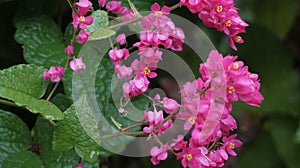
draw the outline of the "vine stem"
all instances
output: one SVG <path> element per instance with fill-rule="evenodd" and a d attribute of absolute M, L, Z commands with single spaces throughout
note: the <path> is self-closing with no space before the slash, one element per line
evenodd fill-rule
<path fill-rule="evenodd" d="M 120 27 L 133 23 L 141 20 L 143 18 L 137 18 L 124 22 L 120 23 L 107 27 L 108 29 L 112 29 Z"/>
<path fill-rule="evenodd" d="M 24 107 L 19 106 L 14 103 L 13 102 L 2 99 L 0 99 L 0 104 L 6 105 L 9 106 L 18 108 L 26 110 Z"/>
<path fill-rule="evenodd" d="M 150 123 L 146 122 L 142 122 L 144 123 L 139 123 L 131 125 L 125 128 L 121 129 L 121 132 L 125 132 L 130 129 L 141 126 L 144 126 Z"/>
<path fill-rule="evenodd" d="M 180 2 L 170 7 L 170 9 L 171 11 L 176 9 L 181 6 Z"/>
<path fill-rule="evenodd" d="M 121 132 L 114 134 L 112 134 L 101 136 L 100 140 L 102 140 L 116 137 L 124 135 L 130 136 L 141 137 L 145 137 L 148 135 L 142 131 L 138 131 L 136 132 Z"/>
<path fill-rule="evenodd" d="M 51 91 L 51 92 L 47 98 L 46 100 L 49 101 L 52 97 L 60 83 L 61 82 L 57 82 Z"/>

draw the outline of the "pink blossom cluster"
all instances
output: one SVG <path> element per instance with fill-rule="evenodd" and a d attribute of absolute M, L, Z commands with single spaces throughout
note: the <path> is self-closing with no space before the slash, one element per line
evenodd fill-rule
<path fill-rule="evenodd" d="M 232 110 L 232 102 L 239 100 L 253 106 L 259 106 L 263 99 L 263 97 L 259 91 L 260 85 L 257 74 L 250 73 L 242 61 L 236 61 L 237 56 L 228 56 L 224 57 L 216 51 L 211 51 L 208 58 L 207 62 L 201 64 L 199 70 L 203 77 L 191 82 L 187 82 L 183 87 L 181 91 L 182 99 L 181 111 L 177 114 L 176 118 L 185 120 L 184 129 L 191 130 L 191 135 L 186 142 L 183 135 L 178 135 L 171 145 L 167 144 L 160 147 L 153 147 L 150 152 L 152 157 L 151 160 L 154 165 L 159 164 L 160 160 L 164 160 L 167 158 L 168 150 L 172 150 L 176 155 L 177 159 L 181 161 L 183 167 L 196 168 L 202 167 L 205 168 L 222 167 L 229 156 L 236 156 L 234 149 L 242 145 L 241 141 L 236 139 L 237 135 L 230 135 L 230 132 L 237 128 L 237 123 L 230 113 Z M 226 85 L 224 84 L 226 92 L 223 98 L 224 104 L 220 108 L 212 109 L 212 102 L 217 101 L 213 98 L 223 95 L 212 95 L 221 93 L 214 90 L 215 88 L 221 86 L 223 81 L 219 77 L 223 77 Z M 214 113 L 214 116 L 220 114 L 220 119 L 209 121 L 210 113 Z M 211 132 L 207 132 L 205 125 L 209 127 L 213 127 Z M 170 102 L 165 104 L 172 104 L 176 102 Z M 203 134 L 208 135 L 204 138 Z M 224 72 L 223 76 L 220 73 Z"/>
<path fill-rule="evenodd" d="M 87 26 L 91 25 L 93 22 L 93 17 L 91 16 L 86 16 L 92 6 L 92 3 L 88 0 L 78 0 L 80 1 L 75 3 L 76 9 L 73 9 L 72 16 L 73 20 L 72 24 L 74 28 L 74 32 L 80 31 L 79 32 L 79 33 L 76 37 L 78 43 L 81 44 L 85 43 L 88 39 L 90 33 L 85 30 Z M 70 60 L 70 67 L 73 71 L 78 72 L 85 69 L 86 67 L 84 63 L 81 58 L 74 58 L 70 57 L 74 54 L 74 48 L 73 44 L 75 39 L 71 39 L 71 44 L 67 46 L 64 50 L 64 53 L 68 55 L 68 60 Z M 64 74 L 65 69 L 63 67 L 57 66 L 52 66 L 49 71 L 45 71 L 43 74 L 44 79 L 46 80 L 50 79 L 53 82 L 59 82 L 63 76 Z"/>
<path fill-rule="evenodd" d="M 90 34 L 90 32 L 88 32 L 85 30 L 87 26 L 91 25 L 93 22 L 93 17 L 91 16 L 86 16 L 88 12 L 89 12 L 92 5 L 92 3 L 88 0 L 81 0 L 78 2 L 74 4 L 77 6 L 78 11 L 73 11 L 72 14 L 73 22 L 72 22 L 74 29 L 74 30 L 78 30 L 80 27 L 80 31 L 78 35 L 77 36 L 77 42 L 80 44 L 82 44 L 86 42 L 87 41 Z"/>
<path fill-rule="evenodd" d="M 245 33 L 245 28 L 249 25 L 244 21 L 242 20 L 238 14 L 238 10 L 234 5 L 234 0 L 180 0 L 180 4 L 187 7 L 192 13 L 198 13 L 198 17 L 209 27 L 215 28 L 219 31 L 223 31 L 225 34 L 229 36 L 229 43 L 232 48 L 236 50 L 237 50 L 235 43 L 243 43 L 244 41 L 241 36 L 238 35 L 241 33 Z"/>
<path fill-rule="evenodd" d="M 127 59 L 129 56 L 129 51 L 125 48 L 119 49 L 114 47 L 109 53 L 110 57 L 115 66 L 115 71 L 120 79 L 126 78 L 130 81 L 123 84 L 123 95 L 125 98 L 129 98 L 133 96 L 136 96 L 144 92 L 148 89 L 150 83 L 148 78 L 154 78 L 158 75 L 154 72 L 157 68 L 158 64 L 162 59 L 162 53 L 159 49 L 160 45 L 167 49 L 171 49 L 177 51 L 181 50 L 184 39 L 184 33 L 180 28 L 176 27 L 170 18 L 166 16 L 170 13 L 170 9 L 165 6 L 160 9 L 159 3 L 156 3 L 151 6 L 152 13 L 142 18 L 141 23 L 140 41 L 134 44 L 135 47 L 138 47 L 139 51 L 139 59 L 136 59 L 132 62 L 130 67 L 122 65 L 122 61 Z M 112 1 L 107 3 L 106 8 L 113 12 L 119 11 L 121 4 L 116 1 Z M 122 34 L 117 37 L 117 42 L 121 45 L 126 44 L 126 37 Z"/>
<path fill-rule="evenodd" d="M 64 74 L 65 72 L 64 68 L 60 66 L 51 66 L 49 70 L 48 71 L 44 71 L 43 74 L 44 79 L 46 80 L 50 79 L 53 82 L 59 82 Z"/>
<path fill-rule="evenodd" d="M 168 128 L 172 127 L 173 122 L 171 121 L 173 120 L 165 120 L 164 114 L 162 110 L 158 111 L 156 110 L 156 106 L 160 106 L 164 108 L 164 112 L 168 113 L 167 114 L 178 113 L 181 106 L 174 100 L 166 97 L 165 96 L 161 102 L 160 98 L 161 99 L 159 95 L 156 95 L 154 99 L 153 98 L 153 103 L 154 111 L 145 111 L 143 116 L 142 119 L 148 122 L 148 126 L 147 126 L 143 128 L 143 132 L 153 135 L 159 135 L 165 132 Z"/>
<path fill-rule="evenodd" d="M 123 22 L 131 20 L 135 18 L 136 16 L 134 14 L 133 10 L 126 7 L 127 6 L 122 6 L 122 2 L 120 1 L 113 0 L 106 3 L 106 9 L 106 10 L 113 13 L 118 15 L 122 15 L 123 16 L 122 19 Z M 105 5 L 104 1 L 106 0 L 99 0 L 98 2 L 102 4 L 103 6 L 101 7 L 104 7 Z M 135 25 L 135 23 L 132 24 Z"/>

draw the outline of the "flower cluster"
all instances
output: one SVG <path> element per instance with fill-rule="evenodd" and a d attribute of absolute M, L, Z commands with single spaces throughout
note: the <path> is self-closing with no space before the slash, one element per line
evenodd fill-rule
<path fill-rule="evenodd" d="M 115 71 L 120 79 L 124 78 L 128 78 L 130 82 L 125 82 L 123 85 L 123 96 L 126 98 L 139 95 L 147 90 L 149 85 L 149 78 L 154 78 L 158 75 L 154 71 L 157 69 L 158 63 L 162 58 L 162 53 L 159 49 L 159 45 L 160 45 L 167 49 L 171 49 L 177 51 L 181 50 L 184 38 L 184 34 L 182 30 L 174 25 L 171 19 L 167 16 L 170 12 L 169 8 L 165 6 L 160 9 L 159 3 L 156 3 L 151 6 L 152 13 L 142 18 L 141 23 L 140 41 L 134 44 L 135 47 L 138 47 L 139 51 L 139 59 L 136 59 L 132 62 L 130 67 L 122 65 L 122 61 L 127 59 L 129 56 L 129 51 L 125 48 L 119 49 L 114 47 L 109 53 L 110 57 L 115 66 Z M 110 11 L 115 13 L 119 13 L 122 8 L 120 3 L 116 1 L 112 1 L 107 3 L 106 7 Z M 123 34 L 122 34 L 117 37 L 117 42 L 121 45 L 126 44 L 126 39 Z"/>
<path fill-rule="evenodd" d="M 181 91 L 182 99 L 181 111 L 176 115 L 177 119 L 182 119 L 186 121 L 184 125 L 185 130 L 191 130 L 191 136 L 187 142 L 182 134 L 178 136 L 171 145 L 166 144 L 160 148 L 155 147 L 151 150 L 152 164 L 158 164 L 160 160 L 166 159 L 167 150 L 172 150 L 176 152 L 177 159 L 181 160 L 182 166 L 191 168 L 206 167 L 220 167 L 224 165 L 224 161 L 228 159 L 229 155 L 236 156 L 234 149 L 243 145 L 239 140 L 235 139 L 237 135 L 230 135 L 230 131 L 236 129 L 237 125 L 235 120 L 231 115 L 232 107 L 231 102 L 239 100 L 253 106 L 259 106 L 263 99 L 261 93 L 259 92 L 260 86 L 257 74 L 250 73 L 242 61 L 236 61 L 237 56 L 228 56 L 224 57 L 216 51 L 211 51 L 207 62 L 201 64 L 199 70 L 203 77 L 191 82 L 187 82 Z M 173 104 L 175 102 L 165 104 Z"/>
<path fill-rule="evenodd" d="M 77 11 L 73 11 L 72 15 L 73 21 L 72 23 L 75 30 L 81 29 L 78 35 L 77 36 L 77 42 L 80 44 L 82 44 L 86 42 L 87 41 L 90 34 L 90 32 L 88 32 L 85 30 L 87 26 L 91 25 L 93 22 L 93 17 L 91 16 L 86 16 L 86 15 L 90 9 L 90 8 L 92 5 L 92 3 L 88 0 L 80 0 L 79 2 L 75 3 L 78 8 L 77 8 L 78 10 Z"/>
<path fill-rule="evenodd" d="M 50 79 L 53 82 L 59 82 L 64 74 L 65 71 L 63 67 L 59 66 L 51 66 L 49 70 L 50 71 L 45 71 L 43 74 L 44 79 L 46 80 Z"/>
<path fill-rule="evenodd" d="M 238 14 L 238 10 L 234 5 L 234 1 L 232 0 L 193 0 L 195 1 L 187 0 L 180 0 L 181 5 L 185 6 L 193 13 L 198 13 L 198 17 L 209 27 L 215 28 L 219 31 L 223 31 L 225 34 L 229 36 L 229 43 L 232 48 L 236 50 L 237 50 L 235 43 L 242 43 L 244 42 L 242 38 L 242 37 L 238 35 L 245 32 L 245 27 L 249 26 L 248 25 L 245 21 L 242 20 Z"/>
<path fill-rule="evenodd" d="M 70 67 L 73 71 L 78 72 L 85 69 L 86 67 L 82 60 L 82 58 L 71 58 L 74 53 L 74 44 L 75 40 L 80 44 L 81 44 L 85 43 L 88 39 L 90 34 L 90 32 L 86 31 L 87 26 L 91 25 L 93 22 L 93 17 L 91 16 L 86 16 L 92 6 L 92 3 L 88 0 L 78 0 L 80 1 L 75 3 L 76 9 L 73 9 L 72 16 L 73 20 L 72 24 L 75 32 L 79 31 L 78 36 L 77 34 L 76 39 L 71 39 L 71 44 L 67 46 L 64 50 L 64 53 L 68 55 L 68 62 L 70 63 Z M 44 79 L 46 80 L 50 79 L 53 82 L 59 82 L 63 76 L 64 74 L 65 69 L 62 67 L 58 66 L 55 68 L 59 67 L 59 70 L 55 70 L 52 66 L 49 71 L 45 71 L 43 75 Z"/>

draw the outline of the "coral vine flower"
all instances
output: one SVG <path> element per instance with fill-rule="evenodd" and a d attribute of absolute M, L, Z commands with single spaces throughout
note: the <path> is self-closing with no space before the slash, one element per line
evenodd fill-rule
<path fill-rule="evenodd" d="M 109 1 L 111 2 L 107 2 L 106 7 L 107 10 L 112 12 L 116 14 L 118 14 L 121 8 L 121 2 L 119 1 Z"/>
<path fill-rule="evenodd" d="M 234 134 L 227 138 L 228 137 L 223 137 L 222 140 L 224 144 L 225 145 L 221 147 L 226 149 L 225 150 L 230 154 L 230 155 L 235 156 L 237 155 L 233 149 L 234 149 L 241 146 L 242 144 L 242 142 L 234 138 L 238 137 L 237 136 L 237 134 Z"/>
<path fill-rule="evenodd" d="M 166 113 L 170 114 L 174 112 L 174 111 L 179 109 L 180 107 L 180 106 L 175 100 L 165 97 L 163 99 L 163 106 Z"/>
<path fill-rule="evenodd" d="M 121 45 L 122 45 L 126 44 L 126 37 L 124 33 L 121 34 L 116 37 L 116 39 L 117 43 Z"/>
<path fill-rule="evenodd" d="M 72 45 L 68 45 L 64 50 L 64 54 L 65 53 L 69 56 L 71 56 L 74 52 L 74 47 Z"/>
<path fill-rule="evenodd" d="M 93 22 L 93 18 L 92 16 L 88 16 L 86 17 L 83 15 L 78 16 L 74 11 L 72 14 L 73 21 L 72 23 L 75 29 L 77 29 L 79 26 L 81 29 L 85 29 L 87 26 L 92 24 Z"/>
<path fill-rule="evenodd" d="M 49 71 L 45 71 L 43 74 L 44 79 L 46 80 L 50 79 L 53 82 L 59 82 L 64 74 L 65 71 L 63 67 L 59 66 L 51 66 Z"/>
<path fill-rule="evenodd" d="M 151 6 L 151 11 L 154 12 L 157 17 L 159 17 L 163 15 L 163 14 L 165 15 L 170 14 L 170 8 L 166 6 L 163 6 L 161 10 L 160 11 L 160 6 L 157 2 L 155 3 Z"/>
<path fill-rule="evenodd" d="M 77 58 L 73 58 L 71 62 L 70 63 L 70 67 L 73 71 L 78 72 L 85 69 L 86 67 L 82 60 L 82 58 L 78 58 L 77 60 Z"/>
<path fill-rule="evenodd" d="M 77 40 L 78 43 L 81 44 L 85 43 L 88 39 L 90 34 L 90 32 L 87 32 L 83 29 L 82 29 L 77 36 L 78 39 Z"/>
<path fill-rule="evenodd" d="M 80 163 L 74 168 L 83 168 L 85 167 L 81 164 L 83 163 Z"/>
<path fill-rule="evenodd" d="M 106 4 L 106 0 L 98 0 L 98 4 L 100 7 L 104 7 Z"/>
<path fill-rule="evenodd" d="M 152 148 L 150 152 L 151 156 L 152 156 L 151 161 L 153 164 L 154 165 L 158 165 L 161 160 L 165 160 L 167 158 L 168 154 L 168 152 L 167 152 L 169 148 L 170 148 L 168 144 L 166 144 L 164 145 L 159 148 L 156 146 Z"/>
<path fill-rule="evenodd" d="M 79 2 L 75 3 L 78 7 L 80 17 L 81 16 L 82 16 L 86 15 L 88 11 L 89 11 L 91 6 L 92 6 L 92 3 L 88 0 L 80 0 Z"/>

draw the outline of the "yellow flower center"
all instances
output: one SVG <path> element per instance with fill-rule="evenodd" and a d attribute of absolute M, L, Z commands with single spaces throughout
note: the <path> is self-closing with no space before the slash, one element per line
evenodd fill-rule
<path fill-rule="evenodd" d="M 217 10 L 215 11 L 219 13 L 223 11 L 223 7 L 221 6 L 216 6 L 215 10 Z"/>
<path fill-rule="evenodd" d="M 186 155 L 186 160 L 190 161 L 191 159 L 192 161 L 193 156 L 191 154 L 187 154 L 189 155 Z"/>
<path fill-rule="evenodd" d="M 230 27 L 232 23 L 231 20 L 228 20 L 225 24 L 226 27 Z"/>
<path fill-rule="evenodd" d="M 230 86 L 228 89 L 228 93 L 231 94 L 234 92 L 235 92 L 235 90 L 233 86 Z"/>
<path fill-rule="evenodd" d="M 144 68 L 143 72 L 145 75 L 149 75 L 151 72 L 151 70 L 150 69 L 146 67 L 147 68 Z"/>
<path fill-rule="evenodd" d="M 192 125 L 195 124 L 195 118 L 193 117 L 189 119 L 189 121 Z"/>
<path fill-rule="evenodd" d="M 164 14 L 160 11 L 158 12 L 157 12 L 154 14 L 158 17 L 160 17 Z"/>
<path fill-rule="evenodd" d="M 231 70 L 238 70 L 239 68 L 239 64 L 238 63 L 234 63 L 231 67 Z"/>
<path fill-rule="evenodd" d="M 236 146 L 232 143 L 230 143 L 225 146 L 230 149 L 234 149 L 235 147 Z"/>
<path fill-rule="evenodd" d="M 84 16 L 80 16 L 79 19 L 80 24 L 81 23 L 85 22 L 85 17 Z"/>
<path fill-rule="evenodd" d="M 236 40 L 234 41 L 238 43 L 242 41 L 242 37 L 240 36 L 236 36 L 234 40 Z"/>

